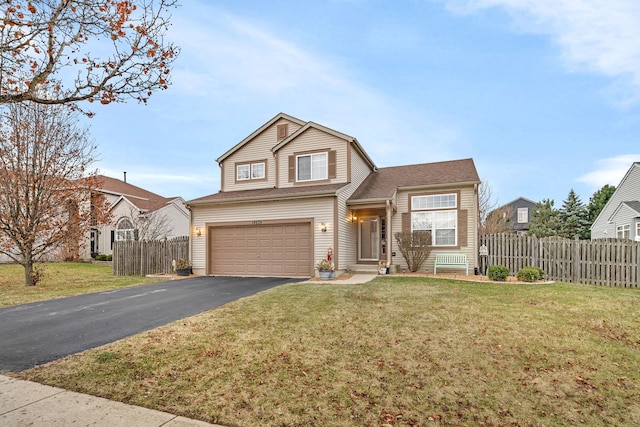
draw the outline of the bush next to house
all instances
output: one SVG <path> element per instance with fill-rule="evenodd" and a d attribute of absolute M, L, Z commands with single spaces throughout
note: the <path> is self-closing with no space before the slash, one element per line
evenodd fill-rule
<path fill-rule="evenodd" d="M 499 281 L 505 281 L 509 274 L 509 270 L 506 266 L 500 265 L 491 265 L 488 269 L 488 276 L 490 280 Z"/>
<path fill-rule="evenodd" d="M 100 254 L 95 257 L 96 261 L 112 261 L 112 255 Z"/>
<path fill-rule="evenodd" d="M 541 268 L 537 267 L 532 267 L 531 266 L 520 269 L 517 274 L 517 279 L 521 281 L 528 282 L 533 282 L 544 279 L 544 272 Z"/>

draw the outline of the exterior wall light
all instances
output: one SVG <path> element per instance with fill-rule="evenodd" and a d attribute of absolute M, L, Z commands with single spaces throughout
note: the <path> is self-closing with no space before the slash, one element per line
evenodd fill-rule
<path fill-rule="evenodd" d="M 197 227 L 195 230 L 195 234 L 198 236 L 201 236 L 202 235 L 202 231 L 201 228 Z"/>
<path fill-rule="evenodd" d="M 327 230 L 327 226 L 324 222 L 322 223 L 321 224 L 321 230 L 322 232 L 326 232 Z"/>

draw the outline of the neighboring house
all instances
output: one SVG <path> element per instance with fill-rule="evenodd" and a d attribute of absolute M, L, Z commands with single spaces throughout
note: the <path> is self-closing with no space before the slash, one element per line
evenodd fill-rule
<path fill-rule="evenodd" d="M 613 238 L 636 239 L 640 240 L 640 228 L 640 162 L 635 162 L 628 171 L 594 222 L 591 227 L 591 239 L 606 238 Z"/>
<path fill-rule="evenodd" d="M 378 168 L 355 138 L 313 122 L 306 122 L 282 113 L 273 118 L 217 159 L 221 172 L 221 192 L 186 202 L 192 213 L 192 263 L 195 274 L 309 277 L 315 275 L 314 266 L 330 252 L 337 271 L 357 270 L 363 266 L 376 267 L 379 261 L 407 267 L 393 238 L 394 233 L 413 230 L 431 230 L 434 237 L 434 248 L 424 268 L 432 271 L 436 252 L 465 253 L 471 267 L 476 266 L 478 201 L 477 190 L 480 181 L 472 159 L 394 167 Z"/>
<path fill-rule="evenodd" d="M 500 212 L 501 215 L 508 215 L 509 219 L 508 224 L 510 229 L 511 229 L 518 234 L 523 234 L 529 231 L 529 223 L 533 213 L 537 208 L 537 204 L 531 200 L 523 197 L 520 197 L 504 205 L 497 208 L 492 212 Z"/>
<path fill-rule="evenodd" d="M 94 257 L 98 254 L 112 254 L 113 242 L 119 240 L 158 239 L 189 235 L 190 219 L 190 214 L 182 198 L 178 197 L 166 198 L 118 179 L 100 175 L 98 179 L 97 192 L 105 197 L 110 215 L 111 224 L 97 224 L 91 229 L 89 245 L 82 249 L 82 258 Z"/>

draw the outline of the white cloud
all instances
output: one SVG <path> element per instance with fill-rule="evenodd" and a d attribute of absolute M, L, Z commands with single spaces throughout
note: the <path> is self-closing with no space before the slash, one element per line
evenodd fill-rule
<path fill-rule="evenodd" d="M 341 65 L 348 59 L 334 58 L 311 50 L 292 40 L 287 40 L 275 29 L 265 24 L 234 15 L 223 9 L 194 2 L 188 16 L 174 17 L 173 41 L 183 49 L 173 75 L 173 90 L 189 94 L 194 101 L 186 115 L 206 115 L 208 111 L 221 108 L 238 115 L 266 117 L 282 111 L 305 120 L 314 121 L 356 137 L 370 154 L 381 165 L 399 164 L 407 160 L 400 158 L 410 152 L 414 163 L 452 158 L 453 146 L 457 141 L 457 131 L 453 126 L 439 122 L 415 105 L 409 105 L 361 82 L 363 78 Z M 411 146 L 423 145 L 429 143 L 429 151 L 421 151 L 416 157 L 415 150 L 403 149 L 400 144 Z M 399 126 L 410 121 L 413 126 Z M 409 110 L 413 118 L 405 117 Z"/>
<path fill-rule="evenodd" d="M 604 94 L 621 107 L 632 105 L 640 101 L 640 16 L 640 2 L 636 0 L 444 0 L 453 13 L 471 13 L 483 8 L 500 7 L 508 12 L 518 30 L 548 35 L 561 48 L 563 61 L 568 70 L 593 72 L 614 80 L 610 86 L 605 89 Z"/>
<path fill-rule="evenodd" d="M 635 162 L 640 161 L 640 154 L 624 154 L 613 157 L 602 159 L 597 162 L 595 170 L 584 175 L 578 178 L 577 181 L 585 183 L 596 190 L 607 184 L 617 186 L 631 166 Z"/>

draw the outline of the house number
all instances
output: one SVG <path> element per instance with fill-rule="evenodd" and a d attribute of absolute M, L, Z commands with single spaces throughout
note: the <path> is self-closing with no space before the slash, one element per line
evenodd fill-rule
<path fill-rule="evenodd" d="M 252 224 L 256 225 L 260 225 L 262 224 L 262 220 L 255 220 L 251 222 L 253 223 Z"/>

